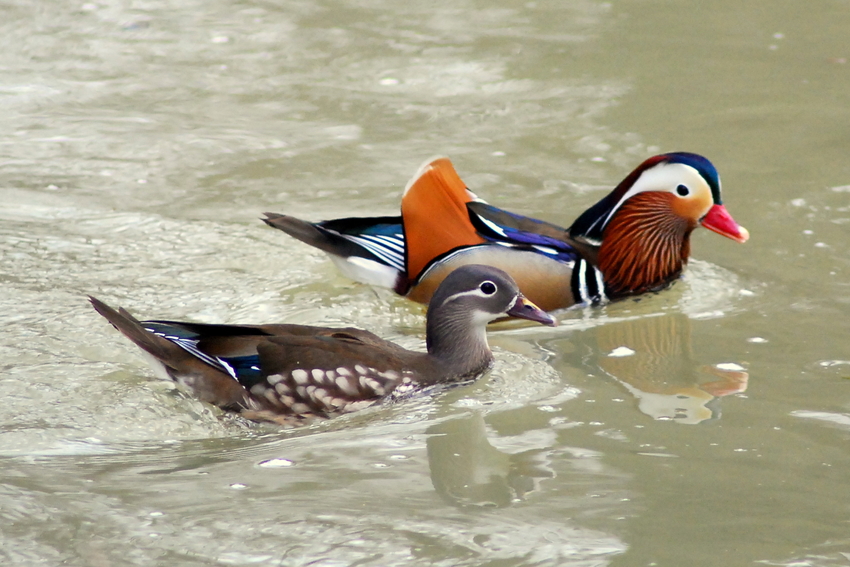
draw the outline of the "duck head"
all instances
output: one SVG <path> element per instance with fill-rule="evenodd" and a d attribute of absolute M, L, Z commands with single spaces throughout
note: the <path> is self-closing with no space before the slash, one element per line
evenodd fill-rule
<path fill-rule="evenodd" d="M 462 266 L 453 271 L 443 280 L 430 300 L 426 319 L 428 352 L 456 371 L 459 376 L 469 376 L 481 373 L 493 360 L 486 336 L 486 324 L 504 316 L 519 318 L 551 326 L 556 325 L 556 320 L 525 297 L 512 277 L 504 271 L 491 266 L 471 264 Z"/>
<path fill-rule="evenodd" d="M 682 151 L 650 157 L 631 173 L 609 194 L 585 212 L 573 223 L 568 232 L 573 239 L 589 244 L 598 250 L 597 265 L 604 275 L 606 292 L 611 298 L 642 293 L 664 287 L 679 276 L 690 254 L 689 238 L 692 231 L 700 225 L 738 242 L 745 242 L 749 236 L 748 231 L 736 223 L 722 203 L 719 174 L 709 160 L 699 155 Z"/>

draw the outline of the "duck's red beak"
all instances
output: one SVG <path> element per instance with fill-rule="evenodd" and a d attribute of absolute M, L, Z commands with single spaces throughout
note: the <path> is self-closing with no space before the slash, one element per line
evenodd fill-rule
<path fill-rule="evenodd" d="M 700 223 L 706 228 L 741 243 L 746 242 L 749 237 L 749 233 L 746 228 L 739 225 L 731 216 L 723 205 L 715 204 L 701 220 Z"/>

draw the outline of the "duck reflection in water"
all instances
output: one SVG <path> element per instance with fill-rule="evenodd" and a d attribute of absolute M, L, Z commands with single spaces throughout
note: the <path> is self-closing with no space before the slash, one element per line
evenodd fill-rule
<path fill-rule="evenodd" d="M 434 488 L 441 497 L 454 504 L 490 507 L 504 507 L 524 499 L 531 493 L 540 490 L 540 480 L 552 478 L 556 475 L 548 463 L 548 448 L 531 449 L 516 453 L 503 452 L 492 445 L 488 439 L 484 417 L 476 412 L 471 415 L 460 418 L 443 421 L 428 428 L 427 450 L 431 477 Z"/>
<path fill-rule="evenodd" d="M 594 329 L 599 368 L 622 384 L 637 400 L 639 410 L 657 420 L 671 420 L 685 424 L 695 424 L 720 416 L 718 398 L 746 391 L 749 375 L 740 365 L 724 363 L 715 365 L 697 366 L 693 361 L 690 318 L 678 313 L 667 315 L 641 318 L 610 324 Z"/>

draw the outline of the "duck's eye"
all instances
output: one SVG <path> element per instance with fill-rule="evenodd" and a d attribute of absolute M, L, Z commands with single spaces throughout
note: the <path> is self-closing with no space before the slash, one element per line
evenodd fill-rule
<path fill-rule="evenodd" d="M 677 194 L 684 197 L 685 196 L 689 195 L 690 191 L 688 187 L 682 184 L 681 184 L 677 186 L 676 190 Z"/>
<path fill-rule="evenodd" d="M 478 288 L 486 295 L 493 295 L 497 290 L 497 286 L 493 283 L 489 281 L 484 281 Z"/>

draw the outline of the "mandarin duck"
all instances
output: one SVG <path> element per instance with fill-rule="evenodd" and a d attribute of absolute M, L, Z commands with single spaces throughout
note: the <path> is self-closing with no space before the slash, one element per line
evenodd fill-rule
<path fill-rule="evenodd" d="M 436 158 L 423 165 L 404 189 L 400 216 L 338 219 L 313 223 L 274 213 L 266 213 L 263 222 L 327 253 L 346 276 L 365 283 L 387 287 L 415 301 L 426 304 L 445 276 L 459 266 L 474 263 L 495 266 L 511 274 L 525 295 L 547 312 L 580 303 L 593 304 L 662 289 L 679 277 L 689 257 L 691 232 L 700 225 L 741 243 L 750 237 L 746 229 L 738 225 L 722 205 L 720 177 L 711 162 L 698 154 L 676 152 L 650 157 L 627 176 L 614 190 L 579 216 L 568 229 L 540 220 L 505 211 L 486 203 L 465 187 L 448 158 Z"/>
<path fill-rule="evenodd" d="M 397 399 L 422 388 L 471 380 L 488 370 L 494 361 L 486 337 L 486 324 L 506 315 L 554 326 L 556 320 L 525 298 L 509 275 L 491 266 L 471 265 L 456 270 L 440 284 L 429 304 L 426 319 L 427 353 L 410 351 L 364 330 L 353 328 L 330 328 L 289 324 L 256 325 L 224 325 L 163 321 L 139 321 L 124 309 L 115 310 L 94 297 L 89 297 L 94 308 L 123 334 L 153 358 L 156 367 L 202 400 L 253 419 L 286 423 L 312 417 L 326 417 L 365 408 L 386 398 Z"/>

